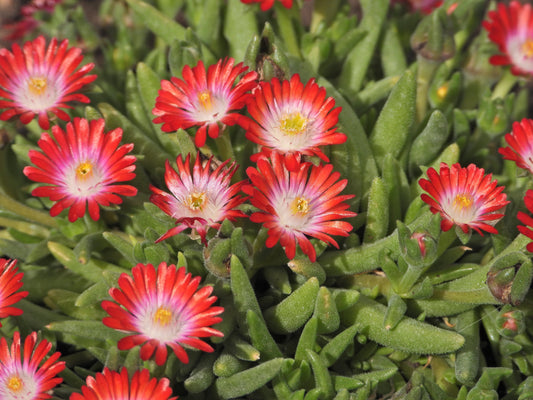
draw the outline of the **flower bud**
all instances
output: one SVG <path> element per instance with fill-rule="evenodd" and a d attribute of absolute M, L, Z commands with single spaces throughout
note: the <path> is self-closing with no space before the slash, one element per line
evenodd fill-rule
<path fill-rule="evenodd" d="M 508 304 L 517 305 L 521 303 L 529 290 L 533 276 L 533 265 L 530 259 L 518 251 L 504 256 L 493 265 L 487 274 L 487 285 L 494 297 L 504 304 Z"/>
<path fill-rule="evenodd" d="M 499 334 L 505 337 L 510 338 L 522 333 L 525 329 L 525 322 L 524 313 L 520 310 L 512 309 L 509 305 L 505 305 L 501 310 L 496 320 Z"/>
<path fill-rule="evenodd" d="M 267 81 L 276 76 L 280 80 L 290 75 L 287 55 L 282 50 L 278 39 L 275 35 L 271 25 L 267 22 L 260 37 L 254 37 L 247 48 L 244 58 L 246 65 L 258 72 L 260 79 Z"/>
<path fill-rule="evenodd" d="M 437 62 L 441 62 L 450 58 L 455 54 L 455 44 L 452 32 L 449 25 L 448 17 L 440 10 L 437 10 L 421 20 L 410 40 L 411 47 L 420 57 Z"/>
<path fill-rule="evenodd" d="M 431 265 L 437 257 L 437 242 L 433 236 L 429 232 L 423 231 L 416 231 L 412 234 L 407 226 L 402 223 L 398 223 L 398 233 L 400 246 L 401 256 L 409 265 L 414 266 L 425 267 Z"/>
<path fill-rule="evenodd" d="M 214 275 L 221 278 L 228 278 L 230 274 L 231 247 L 231 243 L 230 239 L 224 239 L 216 237 L 208 241 L 208 245 L 204 250 L 204 263 L 207 270 Z"/>

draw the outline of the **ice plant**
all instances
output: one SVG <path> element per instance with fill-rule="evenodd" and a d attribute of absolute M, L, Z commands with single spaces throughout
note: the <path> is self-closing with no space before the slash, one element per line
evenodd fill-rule
<path fill-rule="evenodd" d="M 519 221 L 526 225 L 519 225 L 518 228 L 519 232 L 533 240 L 533 219 L 531 216 L 521 211 L 516 215 Z M 529 189 L 526 193 L 524 197 L 524 202 L 527 209 L 530 213 L 533 213 L 533 190 Z M 532 240 L 526 247 L 529 252 L 533 252 L 533 242 Z"/>
<path fill-rule="evenodd" d="M 166 378 L 157 379 L 151 378 L 148 369 L 136 370 L 130 381 L 127 368 L 122 368 L 120 372 L 113 371 L 105 367 L 102 373 L 97 373 L 95 377 L 89 376 L 86 380 L 86 385 L 82 386 L 82 393 L 74 393 L 70 396 L 70 400 L 144 400 L 148 399 L 153 400 L 173 400 L 178 397 L 170 397 L 172 394 L 172 390 L 169 385 L 169 380 Z"/>
<path fill-rule="evenodd" d="M 7 49 L 0 49 L 0 109 L 5 109 L 0 115 L 0 120 L 7 120 L 18 115 L 22 123 L 27 124 L 37 115 L 40 127 L 45 130 L 49 129 L 49 113 L 54 114 L 62 120 L 69 121 L 70 117 L 62 108 L 73 108 L 68 103 L 75 101 L 89 104 L 89 98 L 78 92 L 81 88 L 95 80 L 97 75 L 86 75 L 95 67 L 92 62 L 77 69 L 83 59 L 81 49 L 74 47 L 69 49 L 67 39 L 59 43 L 56 38 L 52 39 L 47 48 L 44 37 L 40 36 L 32 41 L 26 42 L 22 48 L 17 44 L 13 44 L 12 52 Z"/>
<path fill-rule="evenodd" d="M 218 298 L 210 295 L 214 288 L 210 286 L 205 286 L 197 290 L 201 279 L 186 272 L 184 267 L 179 268 L 162 262 L 157 269 L 151 264 L 137 264 L 132 270 L 132 277 L 125 273 L 120 276 L 118 282 L 119 288 L 111 288 L 108 292 L 117 303 L 107 300 L 102 301 L 102 307 L 110 316 L 103 319 L 103 323 L 109 327 L 134 334 L 121 339 L 118 343 L 119 350 L 127 350 L 142 344 L 140 355 L 143 360 L 147 360 L 155 354 L 155 360 L 158 365 L 164 364 L 167 358 L 167 345 L 171 348 L 181 362 L 188 363 L 188 356 L 182 345 L 188 346 L 210 353 L 214 349 L 200 338 L 224 335 L 210 326 L 223 320 L 217 316 L 223 312 L 223 307 L 211 306 Z"/>
<path fill-rule="evenodd" d="M 61 355 L 58 351 L 53 354 L 43 362 L 44 358 L 52 348 L 52 344 L 45 339 L 38 341 L 36 331 L 25 338 L 22 350 L 20 334 L 17 330 L 13 335 L 13 341 L 10 347 L 4 337 L 0 338 L 0 398 L 8 400 L 35 400 L 48 399 L 52 397 L 50 391 L 64 379 L 56 376 L 65 369 L 65 362 L 57 361 Z"/>
<path fill-rule="evenodd" d="M 482 235 L 484 231 L 491 233 L 498 233 L 494 226 L 503 216 L 503 209 L 509 202 L 503 190 L 504 186 L 497 186 L 497 181 L 492 181 L 492 174 L 485 175 L 485 170 L 472 164 L 465 168 L 456 163 L 450 167 L 442 162 L 438 173 L 433 167 L 427 170 L 427 179 L 420 179 L 419 184 L 423 190 L 428 192 L 421 195 L 422 200 L 428 204 L 432 213 L 441 213 L 441 227 L 443 231 L 447 231 L 454 225 L 458 226 L 464 233 L 469 233 L 473 229 Z"/>
<path fill-rule="evenodd" d="M 338 244 L 330 235 L 348 236 L 353 227 L 347 222 L 337 219 L 353 217 L 357 214 L 347 210 L 350 206 L 343 201 L 354 198 L 354 195 L 338 195 L 347 185 L 347 179 L 339 180 L 340 174 L 332 171 L 334 167 L 330 164 L 315 166 L 310 163 L 301 163 L 298 171 L 288 171 L 283 163 L 282 156 L 273 151 L 270 159 L 261 156 L 257 162 L 257 168 L 249 167 L 247 173 L 253 186 L 247 185 L 243 189 L 250 197 L 251 203 L 260 210 L 249 217 L 253 222 L 262 223 L 268 230 L 267 248 L 271 248 L 279 241 L 289 259 L 294 259 L 296 251 L 296 242 L 313 263 L 316 259 L 316 251 L 307 236 L 314 237 L 338 248 Z"/>
<path fill-rule="evenodd" d="M 17 260 L 12 260 L 0 258 L 0 318 L 4 318 L 10 316 L 17 316 L 23 314 L 22 310 L 12 306 L 28 295 L 28 291 L 23 291 L 17 292 L 23 285 L 22 279 L 24 274 L 18 272 L 18 268 L 16 266 Z"/>
<path fill-rule="evenodd" d="M 177 173 L 167 160 L 165 168 L 165 182 L 171 193 L 165 192 L 151 185 L 150 188 L 153 193 L 149 200 L 167 214 L 176 220 L 177 226 L 169 230 L 155 242 L 159 242 L 190 228 L 198 233 L 203 243 L 207 245 L 206 236 L 209 228 L 219 229 L 221 221 L 227 219 L 233 222 L 236 218 L 247 216 L 241 211 L 234 208 L 246 201 L 244 197 L 238 195 L 244 182 L 242 181 L 231 185 L 230 181 L 238 166 L 234 163 L 228 166 L 229 160 L 227 160 L 212 170 L 213 157 L 209 158 L 203 166 L 200 154 L 198 152 L 191 174 L 189 153 L 184 160 L 178 156 L 176 161 L 178 169 Z"/>
<path fill-rule="evenodd" d="M 512 132 L 505 135 L 505 139 L 509 147 L 503 147 L 499 149 L 499 153 L 503 155 L 504 159 L 514 161 L 518 167 L 526 170 L 533 174 L 533 120 L 524 118 L 521 122 L 513 122 Z"/>
<path fill-rule="evenodd" d="M 521 4 L 517 1 L 511 1 L 509 5 L 502 2 L 498 3 L 497 9 L 488 13 L 488 20 L 483 21 L 483 26 L 488 32 L 488 36 L 498 47 L 502 54 L 495 55 L 490 58 L 490 63 L 494 65 L 510 65 L 511 72 L 515 75 L 529 77 L 533 76 L 533 13 L 531 4 Z"/>
<path fill-rule="evenodd" d="M 341 108 L 335 106 L 335 100 L 331 97 L 326 97 L 326 90 L 316 84 L 315 79 L 310 79 L 304 87 L 298 74 L 294 74 L 291 79 L 281 81 L 275 78 L 268 82 L 262 82 L 253 92 L 253 97 L 248 106 L 248 111 L 255 121 L 250 121 L 246 134 L 246 138 L 262 146 L 262 152 L 269 155 L 273 150 L 284 154 L 285 162 L 288 169 L 297 172 L 302 155 L 317 156 L 324 161 L 329 162 L 328 157 L 321 151 L 320 146 L 345 143 L 346 135 L 337 131 L 336 126 Z M 257 160 L 258 154 L 251 158 Z"/>
<path fill-rule="evenodd" d="M 241 0 L 241 2 L 246 4 L 259 3 L 260 5 L 261 10 L 264 11 L 268 10 L 274 6 L 275 0 Z M 293 0 L 280 0 L 281 4 L 286 8 L 292 8 L 293 2 Z"/>
<path fill-rule="evenodd" d="M 193 68 L 187 65 L 183 69 L 182 74 L 183 80 L 173 76 L 170 81 L 166 80 L 161 80 L 161 88 L 156 99 L 155 107 L 152 111 L 155 116 L 153 123 L 163 123 L 161 129 L 165 132 L 172 132 L 181 128 L 185 129 L 195 126 L 199 127 L 195 136 L 195 144 L 199 147 L 204 146 L 207 137 L 218 138 L 221 129 L 226 125 L 231 126 L 239 123 L 244 118 L 234 111 L 242 109 L 246 104 L 250 95 L 249 91 L 256 86 L 257 73 L 253 71 L 247 73 L 236 83 L 237 79 L 249 69 L 241 63 L 234 65 L 235 59 L 227 58 L 211 66 L 206 70 L 202 60 Z"/>
<path fill-rule="evenodd" d="M 126 144 L 119 147 L 122 136 L 122 129 L 117 128 L 104 134 L 104 119 L 90 121 L 76 117 L 73 122 L 67 123 L 65 132 L 59 125 L 52 128 L 52 136 L 44 132 L 38 143 L 41 151 L 29 150 L 29 159 L 35 166 L 24 167 L 24 174 L 31 180 L 47 184 L 33 189 L 32 195 L 40 197 L 48 197 L 56 203 L 50 209 L 50 216 L 56 216 L 69 206 L 68 219 L 72 222 L 84 216 L 87 207 L 90 217 L 98 221 L 100 214 L 99 206 L 107 206 L 111 204 L 119 204 L 123 201 L 120 196 L 135 196 L 138 190 L 130 185 L 116 184 L 120 182 L 129 181 L 135 177 L 135 156 L 127 155 L 133 148 L 133 144 Z"/>

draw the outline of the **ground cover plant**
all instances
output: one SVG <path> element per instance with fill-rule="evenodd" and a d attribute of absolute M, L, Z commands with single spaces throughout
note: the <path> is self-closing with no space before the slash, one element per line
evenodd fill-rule
<path fill-rule="evenodd" d="M 0 399 L 140 400 L 205 399 L 357 400 L 370 399 L 533 399 L 532 261 L 533 243 L 533 116 L 530 103 L 530 83 L 533 76 L 533 7 L 526 1 L 453 0 L 226 0 L 35 0 L 1 3 L 0 70 Z"/>

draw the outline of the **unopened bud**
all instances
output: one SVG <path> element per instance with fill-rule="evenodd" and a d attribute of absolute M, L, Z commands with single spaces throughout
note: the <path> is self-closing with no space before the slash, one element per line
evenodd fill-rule
<path fill-rule="evenodd" d="M 513 309 L 508 305 L 507 305 L 502 308 L 497 318 L 497 325 L 499 333 L 504 337 L 511 338 L 517 335 L 522 333 L 525 329 L 525 321 L 523 312 L 519 310 Z"/>
<path fill-rule="evenodd" d="M 437 10 L 430 15 L 422 19 L 411 37 L 410 43 L 413 50 L 419 55 L 426 59 L 438 62 L 446 60 L 452 57 L 455 52 L 455 44 L 452 31 L 449 27 L 448 17 L 441 10 Z"/>

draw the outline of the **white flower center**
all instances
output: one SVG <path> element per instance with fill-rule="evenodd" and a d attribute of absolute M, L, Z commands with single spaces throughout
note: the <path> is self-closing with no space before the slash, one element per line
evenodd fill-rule
<path fill-rule="evenodd" d="M 202 211 L 206 202 L 207 197 L 205 192 L 201 192 L 193 191 L 187 196 L 186 201 L 186 206 L 188 207 L 193 211 Z"/>
<path fill-rule="evenodd" d="M 186 318 L 184 318 L 183 311 L 177 312 L 169 305 L 165 305 L 149 304 L 146 310 L 142 311 L 138 319 L 138 331 L 151 338 L 157 339 L 161 342 L 173 342 L 184 336 L 184 329 L 186 326 Z"/>
<path fill-rule="evenodd" d="M 39 75 L 29 76 L 15 92 L 15 99 L 25 108 L 34 112 L 38 112 L 49 109 L 57 103 L 59 95 L 59 91 L 56 85 L 57 83 L 45 76 Z"/>
<path fill-rule="evenodd" d="M 274 202 L 275 208 L 279 218 L 280 224 L 291 230 L 304 230 L 308 225 L 310 218 L 309 214 L 312 210 L 309 199 L 304 196 L 291 197 L 287 196 Z"/>
<path fill-rule="evenodd" d="M 513 65 L 521 69 L 530 73 L 533 73 L 533 38 L 529 37 L 519 36 L 515 35 L 509 37 L 507 41 L 507 47 L 510 59 Z"/>
<path fill-rule="evenodd" d="M 459 223 L 469 223 L 475 220 L 477 217 L 478 208 L 475 206 L 475 202 L 473 196 L 468 193 L 459 193 L 449 200 L 449 204 L 443 208 L 454 222 Z"/>
<path fill-rule="evenodd" d="M 98 193 L 102 186 L 103 177 L 98 167 L 93 164 L 89 159 L 76 164 L 67 171 L 65 178 L 65 183 L 71 195 L 78 197 L 90 197 Z"/>
<path fill-rule="evenodd" d="M 303 216 L 307 214 L 309 211 L 309 204 L 308 200 L 303 197 L 296 197 L 298 198 L 294 199 L 291 205 L 291 211 L 293 215 L 297 215 L 299 214 Z"/>
<path fill-rule="evenodd" d="M 279 129 L 286 135 L 292 136 L 301 134 L 306 132 L 307 127 L 308 123 L 308 119 L 304 117 L 300 112 L 294 112 L 289 114 L 284 115 L 281 120 Z"/>
<path fill-rule="evenodd" d="M 0 398 L 4 400 L 30 400 L 36 397 L 38 390 L 38 383 L 33 375 L 29 375 L 24 371 L 12 371 L 14 372 L 5 371 L 5 375 L 0 380 Z M 13 365 L 10 369 L 15 369 Z"/>
<path fill-rule="evenodd" d="M 214 95 L 211 91 L 207 90 L 202 91 L 197 94 L 197 103 L 195 112 L 193 113 L 193 117 L 200 122 L 207 122 L 211 123 L 216 122 L 225 115 L 228 107 L 228 103 L 226 99 Z"/>

